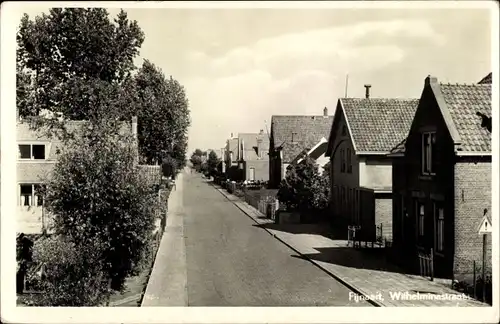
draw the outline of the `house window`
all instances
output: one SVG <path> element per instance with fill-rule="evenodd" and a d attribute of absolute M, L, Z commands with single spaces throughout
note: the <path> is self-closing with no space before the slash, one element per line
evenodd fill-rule
<path fill-rule="evenodd" d="M 17 147 L 19 147 L 19 158 L 21 159 L 25 159 L 34 160 L 32 159 L 40 160 L 44 160 L 45 158 L 45 145 L 43 144 L 21 144 Z"/>
<path fill-rule="evenodd" d="M 435 174 L 434 172 L 436 152 L 436 134 L 433 132 L 427 132 L 422 134 L 422 173 L 426 175 L 430 175 Z"/>
<path fill-rule="evenodd" d="M 346 156 L 347 160 L 347 173 L 352 173 L 352 168 L 351 153 L 351 149 L 349 148 L 347 148 L 347 154 L 346 152 L 347 158 Z"/>
<path fill-rule="evenodd" d="M 425 207 L 423 203 L 417 202 L 416 207 L 417 205 L 417 210 L 418 230 L 418 235 L 419 237 L 423 237 L 425 232 L 424 233 L 425 219 Z"/>
<path fill-rule="evenodd" d="M 33 186 L 30 184 L 21 184 L 20 187 L 20 191 L 21 197 L 20 202 L 21 206 L 31 206 L 32 204 L 33 190 Z"/>
<path fill-rule="evenodd" d="M 436 248 L 438 252 L 442 252 L 444 249 L 444 208 L 438 204 L 435 204 L 435 208 L 436 228 Z"/>
<path fill-rule="evenodd" d="M 20 184 L 20 206 L 43 206 L 43 197 L 42 190 L 45 186 L 38 184 Z"/>
<path fill-rule="evenodd" d="M 345 173 L 346 169 L 345 157 L 346 153 L 345 155 L 345 149 L 341 149 L 340 151 L 341 157 L 341 173 Z"/>

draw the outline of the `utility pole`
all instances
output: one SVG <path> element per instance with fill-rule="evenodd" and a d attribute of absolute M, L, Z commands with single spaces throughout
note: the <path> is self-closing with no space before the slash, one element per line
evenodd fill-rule
<path fill-rule="evenodd" d="M 345 98 L 347 98 L 348 90 L 348 74 L 346 74 L 345 90 Z"/>

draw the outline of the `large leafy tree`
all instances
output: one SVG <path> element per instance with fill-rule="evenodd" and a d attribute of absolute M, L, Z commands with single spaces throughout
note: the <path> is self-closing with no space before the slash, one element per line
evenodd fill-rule
<path fill-rule="evenodd" d="M 203 153 L 204 152 L 199 149 L 196 149 L 192 154 L 190 160 L 190 161 L 195 169 L 199 171 L 201 167 L 203 161 L 202 159 Z"/>
<path fill-rule="evenodd" d="M 62 113 L 69 119 L 78 120 L 91 119 L 95 105 L 103 106 L 102 101 L 122 100 L 123 105 L 131 101 L 118 98 L 120 84 L 126 81 L 134 67 L 133 60 L 139 54 L 139 50 L 144 40 L 144 35 L 137 22 L 128 20 L 126 12 L 122 10 L 114 20 L 110 21 L 108 12 L 102 8 L 54 8 L 31 21 L 28 15 L 23 15 L 17 36 L 17 59 L 18 67 L 17 102 L 21 116 L 37 116 L 42 109 Z M 127 111 L 131 108 L 123 108 L 119 111 Z"/>
<path fill-rule="evenodd" d="M 161 70 L 148 60 L 145 60 L 142 66 L 134 77 L 135 89 L 137 96 L 138 108 L 136 112 L 139 117 L 139 139 L 141 155 L 148 163 L 152 163 L 161 162 L 162 158 L 167 155 L 175 159 L 180 167 L 184 164 L 186 159 L 187 139 L 187 131 L 190 124 L 188 101 L 183 86 L 177 81 L 171 77 L 167 79 Z"/>
<path fill-rule="evenodd" d="M 207 163 L 208 171 L 212 173 L 213 175 L 217 170 L 217 166 L 220 161 L 220 160 L 217 156 L 217 155 L 214 151 L 210 151 L 210 152 L 208 155 Z"/>

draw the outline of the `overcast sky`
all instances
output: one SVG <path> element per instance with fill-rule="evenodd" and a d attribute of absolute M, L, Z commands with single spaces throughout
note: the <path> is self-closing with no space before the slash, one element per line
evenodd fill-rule
<path fill-rule="evenodd" d="M 337 98 L 344 96 L 346 74 L 349 74 L 348 96 L 357 97 L 364 96 L 364 84 L 370 83 L 372 97 L 420 97 L 425 77 L 430 74 L 442 82 L 463 83 L 477 82 L 491 71 L 490 14 L 489 10 L 449 9 L 441 10 L 345 9 L 126 9 L 130 18 L 138 21 L 146 36 L 137 65 L 145 57 L 161 68 L 166 75 L 171 75 L 184 85 L 190 102 L 192 124 L 189 134 L 189 150 L 213 148 L 220 149 L 232 132 L 257 132 L 269 124 L 272 114 L 322 114 L 325 105 L 333 115 Z M 43 11 L 39 8 L 23 10 L 31 15 Z M 114 17 L 119 9 L 112 8 L 108 10 Z"/>

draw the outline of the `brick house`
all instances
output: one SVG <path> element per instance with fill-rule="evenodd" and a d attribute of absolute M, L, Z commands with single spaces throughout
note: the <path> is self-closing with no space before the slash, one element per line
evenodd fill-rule
<path fill-rule="evenodd" d="M 17 185 L 18 199 L 17 203 L 18 207 L 16 212 L 17 222 L 17 231 L 27 234 L 37 234 L 42 232 L 43 227 L 45 227 L 50 218 L 44 212 L 42 196 L 38 193 L 43 185 L 43 180 L 50 176 L 57 160 L 57 152 L 64 147 L 62 142 L 54 138 L 48 138 L 43 132 L 30 129 L 29 124 L 24 122 L 18 117 L 16 127 L 18 151 L 17 170 Z M 137 117 L 134 117 L 131 123 L 125 123 L 121 131 L 125 134 L 133 134 L 137 139 Z M 75 133 L 85 125 L 86 121 L 67 121 L 66 128 L 68 132 Z"/>
<path fill-rule="evenodd" d="M 328 116 L 328 109 L 325 107 L 322 115 L 302 115 L 272 116 L 269 144 L 269 186 L 274 189 L 278 188 L 281 181 L 285 176 L 288 166 L 293 163 L 296 158 L 301 157 L 301 153 L 305 150 L 308 151 L 316 145 L 323 137 L 327 139 L 333 120 L 333 116 Z"/>
<path fill-rule="evenodd" d="M 492 159 L 491 138 L 491 74 L 478 84 L 440 84 L 435 77 L 427 77 L 417 110 L 408 137 L 393 149 L 390 155 L 393 159 L 393 224 L 394 238 L 393 245 L 399 255 L 402 264 L 410 268 L 415 267 L 417 252 L 429 253 L 433 250 L 436 276 L 448 277 L 453 276 L 461 280 L 473 275 L 473 260 L 480 261 L 482 254 L 482 239 L 477 230 L 484 216 L 491 216 L 491 163 Z M 491 266 L 491 240 L 488 244 L 488 259 Z"/>
<path fill-rule="evenodd" d="M 367 89 L 365 98 L 342 98 L 338 100 L 334 121 L 331 130 L 326 154 L 330 157 L 331 209 L 333 221 L 340 226 L 349 225 L 361 226 L 360 236 L 369 241 L 384 237 L 390 240 L 392 235 L 392 168 L 391 159 L 386 156 L 394 146 L 407 136 L 419 99 L 403 99 L 369 98 L 369 85 Z"/>

